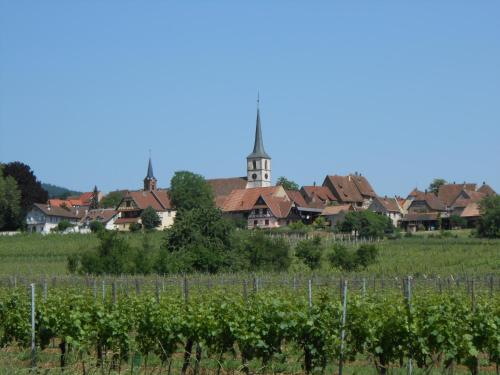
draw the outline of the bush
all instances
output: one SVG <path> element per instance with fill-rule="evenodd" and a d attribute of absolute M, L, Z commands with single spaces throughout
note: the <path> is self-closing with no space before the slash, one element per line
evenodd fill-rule
<path fill-rule="evenodd" d="M 367 210 L 365 211 L 359 211 L 347 213 L 344 220 L 338 224 L 339 228 L 342 232 L 352 233 L 353 232 L 359 236 L 365 238 L 380 238 L 387 234 L 392 233 L 394 229 L 391 219 L 386 216 L 382 215 Z"/>
<path fill-rule="evenodd" d="M 479 206 L 480 206 L 481 216 L 479 220 L 477 230 L 477 234 L 479 237 L 494 238 L 500 238 L 500 195 L 493 196 L 487 197 L 481 200 Z"/>
<path fill-rule="evenodd" d="M 339 244 L 335 244 L 332 249 L 332 252 L 327 256 L 332 266 L 349 272 L 362 268 L 366 269 L 369 265 L 374 264 L 378 255 L 378 248 L 374 245 L 363 244 L 355 251 L 351 251 L 343 245 Z"/>
<path fill-rule="evenodd" d="M 295 251 L 295 255 L 305 263 L 311 270 L 318 269 L 321 265 L 321 261 L 323 250 L 323 245 L 320 237 L 316 237 L 312 239 L 300 241 L 297 245 Z"/>
<path fill-rule="evenodd" d="M 449 219 L 451 229 L 452 228 L 464 228 L 467 226 L 467 222 L 466 219 L 458 215 L 454 214 L 455 215 L 451 215 Z"/>
<path fill-rule="evenodd" d="M 57 231 L 62 232 L 66 231 L 68 229 L 73 227 L 74 225 L 69 222 L 70 221 L 65 220 L 61 220 L 58 224 L 57 227 Z"/>
<path fill-rule="evenodd" d="M 132 232 L 137 232 L 141 230 L 142 229 L 142 225 L 139 223 L 133 223 L 129 225 L 129 231 Z"/>
<path fill-rule="evenodd" d="M 142 226 L 147 230 L 152 230 L 160 226 L 161 224 L 161 219 L 157 212 L 150 206 L 148 206 L 141 214 L 141 218 Z"/>
<path fill-rule="evenodd" d="M 239 266 L 245 270 L 254 271 L 260 270 L 265 271 L 287 271 L 293 261 L 290 254 L 290 246 L 283 238 L 272 238 L 260 231 L 245 232 L 241 237 L 235 239 L 235 246 L 236 252 L 233 256 L 243 257 L 239 262 Z"/>
<path fill-rule="evenodd" d="M 101 222 L 97 220 L 95 220 L 91 222 L 90 221 L 89 228 L 92 231 L 90 232 L 97 233 L 103 231 L 105 228 L 104 224 Z"/>

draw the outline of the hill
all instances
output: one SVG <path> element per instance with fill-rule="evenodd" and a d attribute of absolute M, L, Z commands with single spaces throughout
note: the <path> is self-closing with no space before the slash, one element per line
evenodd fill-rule
<path fill-rule="evenodd" d="M 51 184 L 47 183 L 42 183 L 42 187 L 48 192 L 49 198 L 65 198 L 69 196 L 73 196 L 82 194 L 82 192 L 76 191 L 71 190 L 66 188 Z"/>

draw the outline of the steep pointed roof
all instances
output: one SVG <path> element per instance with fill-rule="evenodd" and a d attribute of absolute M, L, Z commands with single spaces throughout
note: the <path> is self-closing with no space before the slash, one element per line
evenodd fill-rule
<path fill-rule="evenodd" d="M 265 151 L 263 143 L 262 131 L 261 129 L 260 112 L 258 108 L 257 110 L 256 129 L 255 135 L 255 139 L 253 152 L 249 155 L 248 154 L 248 158 L 264 158 L 271 159 L 270 157 Z"/>
<path fill-rule="evenodd" d="M 152 164 L 151 157 L 149 158 L 148 169 L 146 179 L 148 179 L 150 180 L 155 178 L 153 173 L 153 169 Z"/>

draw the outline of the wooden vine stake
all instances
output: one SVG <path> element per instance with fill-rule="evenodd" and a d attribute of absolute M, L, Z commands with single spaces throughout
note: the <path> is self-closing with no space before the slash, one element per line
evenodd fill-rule
<path fill-rule="evenodd" d="M 308 281 L 308 298 L 309 308 L 313 307 L 312 306 L 312 281 L 310 278 Z"/>
<path fill-rule="evenodd" d="M 35 331 L 35 285 L 33 282 L 31 285 L 31 366 L 33 369 L 36 368 L 36 352 Z"/>
<path fill-rule="evenodd" d="M 342 303 L 342 315 L 341 324 L 340 341 L 341 339 L 340 347 L 339 370 L 339 375 L 343 375 L 344 348 L 345 334 L 346 315 L 347 311 L 347 280 L 344 280 L 343 284 Z"/>
<path fill-rule="evenodd" d="M 408 306 L 408 310 L 410 311 L 411 307 L 411 298 L 412 294 L 411 283 L 412 277 L 408 275 L 406 285 L 406 298 Z M 413 370 L 412 355 L 411 351 L 410 349 L 410 354 L 408 362 L 408 375 L 412 375 Z"/>

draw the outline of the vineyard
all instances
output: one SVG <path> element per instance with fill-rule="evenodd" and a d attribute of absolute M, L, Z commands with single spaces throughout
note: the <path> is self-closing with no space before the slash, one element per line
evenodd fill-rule
<path fill-rule="evenodd" d="M 336 280 L 334 286 L 301 279 L 286 280 L 290 287 L 265 287 L 265 283 L 256 278 L 236 287 L 222 284 L 190 287 L 188 279 L 180 279 L 180 283 L 169 288 L 160 282 L 148 286 L 140 283 L 137 290 L 119 287 L 116 281 L 98 283 L 91 280 L 77 288 L 68 286 L 63 288 L 34 285 L 34 294 L 28 287 L 17 285 L 0 289 L 0 368 L 27 372 L 34 367 L 47 373 L 64 369 L 70 374 L 111 373 L 137 374 L 268 373 L 358 373 L 370 369 L 369 373 L 430 373 L 434 371 L 481 373 L 497 373 L 500 360 L 500 296 L 498 292 L 498 279 L 490 278 L 481 283 L 473 279 L 452 284 L 406 279 L 393 281 L 392 287 L 380 288 L 381 280 L 376 280 L 376 287 L 367 280 Z"/>

